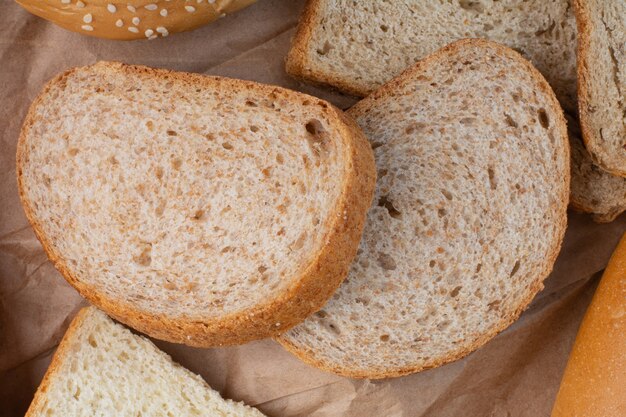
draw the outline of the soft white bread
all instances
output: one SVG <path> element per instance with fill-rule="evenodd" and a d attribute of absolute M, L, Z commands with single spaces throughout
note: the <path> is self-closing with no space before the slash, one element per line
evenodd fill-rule
<path fill-rule="evenodd" d="M 626 417 L 626 235 L 622 239 L 611 258 L 580 327 L 568 361 L 552 413 L 552 417 Z"/>
<path fill-rule="evenodd" d="M 592 157 L 602 168 L 616 175 L 626 176 L 626 1 L 622 0 L 574 0 L 579 33 L 578 52 L 578 67 L 579 109 L 581 126 L 586 146 Z"/>
<path fill-rule="evenodd" d="M 350 377 L 377 378 L 397 376 L 445 364 L 478 348 L 515 320 L 531 301 L 553 266 L 565 231 L 569 180 L 569 150 L 564 116 L 551 88 L 535 68 L 514 51 L 498 44 L 482 40 L 461 40 L 435 52 L 348 110 L 363 129 L 374 148 L 379 178 L 373 206 L 370 210 L 359 252 L 345 281 L 323 309 L 278 338 L 283 345 L 306 362 L 327 370 Z"/>
<path fill-rule="evenodd" d="M 34 102 L 25 121 L 18 146 L 17 167 L 19 189 L 25 212 L 49 257 L 62 274 L 85 297 L 117 319 L 153 337 L 196 346 L 242 343 L 282 332 L 320 308 L 344 278 L 357 249 L 375 185 L 375 167 L 371 147 L 356 124 L 342 112 L 320 99 L 277 87 L 244 81 L 102 62 L 92 66 L 72 69 L 52 80 Z"/>
<path fill-rule="evenodd" d="M 550 83 L 565 110 L 573 115 L 577 114 L 576 91 L 576 21 L 570 0 L 471 0 L 458 0 L 443 2 L 412 0 L 385 2 L 354 2 L 347 0 L 308 0 L 287 60 L 287 71 L 295 77 L 321 84 L 328 84 L 352 94 L 364 96 L 405 69 L 409 65 L 450 42 L 463 38 L 484 38 L 504 44 L 518 51 L 538 68 Z M 578 210 L 593 213 L 596 221 L 611 221 L 626 208 L 625 182 L 598 168 L 581 145 L 579 135 L 571 138 L 571 146 L 578 151 L 572 153 L 572 190 L 569 201 Z M 578 130 L 577 123 L 573 118 L 570 124 L 574 130 Z"/>
<path fill-rule="evenodd" d="M 257 0 L 136 0 L 120 2 L 113 0 L 15 0 L 31 13 L 48 20 L 66 29 L 90 36 L 119 40 L 150 39 L 167 36 L 172 33 L 191 30 L 252 4 Z"/>
<path fill-rule="evenodd" d="M 71 324 L 60 345 L 25 417 L 134 416 L 211 416 L 234 417 L 263 417 L 262 413 L 254 408 L 222 398 L 219 393 L 211 389 L 202 378 L 173 362 L 170 357 L 145 338 L 134 334 L 115 322 L 93 306 L 81 310 Z"/>

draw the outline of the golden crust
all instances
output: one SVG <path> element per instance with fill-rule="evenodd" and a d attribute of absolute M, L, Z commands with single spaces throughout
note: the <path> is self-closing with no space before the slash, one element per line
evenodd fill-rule
<path fill-rule="evenodd" d="M 80 280 L 67 264 L 44 233 L 38 219 L 34 216 L 31 203 L 26 196 L 22 169 L 28 150 L 25 142 L 37 110 L 51 87 L 64 82 L 65 78 L 78 69 L 71 69 L 51 80 L 31 106 L 24 123 L 18 144 L 17 157 L 17 176 L 20 198 L 27 217 L 50 260 L 66 279 L 81 295 L 116 319 L 155 338 L 200 347 L 240 344 L 281 333 L 301 322 L 309 315 L 320 309 L 338 287 L 347 274 L 350 263 L 357 251 L 367 212 L 373 197 L 376 178 L 375 163 L 370 145 L 354 121 L 338 109 L 323 100 L 282 88 L 245 81 L 113 63 L 105 63 L 108 70 L 131 72 L 152 79 L 159 79 L 165 77 L 182 79 L 194 85 L 210 87 L 217 79 L 231 84 L 234 89 L 240 88 L 256 90 L 261 95 L 275 94 L 293 101 L 308 101 L 320 107 L 341 133 L 345 149 L 346 169 L 342 192 L 331 215 L 322 247 L 311 255 L 310 261 L 301 276 L 293 278 L 293 283 L 287 290 L 262 304 L 217 319 L 189 320 L 139 311 L 135 307 L 120 300 L 108 297 Z"/>
<path fill-rule="evenodd" d="M 80 8 L 79 2 L 63 3 L 59 0 L 16 0 L 20 5 L 33 14 L 48 20 L 66 29 L 90 36 L 118 40 L 148 39 L 173 33 L 192 30 L 217 19 L 225 14 L 234 12 L 255 2 L 257 0 L 218 0 L 214 3 L 207 2 L 188 4 L 184 2 L 171 2 L 164 0 L 135 0 L 129 8 L 126 3 L 116 3 L 109 0 L 86 0 Z M 122 21 L 121 26 L 115 23 Z M 91 18 L 84 18 L 87 14 Z M 191 7 L 188 11 L 185 7 Z"/>
<path fill-rule="evenodd" d="M 565 153 L 566 169 L 562 176 L 563 186 L 557 203 L 552 209 L 562 214 L 558 225 L 558 229 L 550 255 L 548 265 L 553 265 L 559 253 L 567 224 L 567 208 L 569 197 L 570 172 L 569 168 L 570 150 L 566 124 L 562 109 L 553 91 L 545 79 L 533 65 L 516 52 L 511 49 L 497 43 L 481 39 L 464 39 L 450 44 L 419 61 L 401 74 L 378 89 L 365 99 L 361 101 L 349 110 L 349 114 L 359 114 L 376 101 L 379 97 L 383 97 L 392 92 L 407 79 L 420 72 L 432 62 L 442 59 L 446 59 L 451 54 L 458 50 L 466 47 L 477 46 L 496 50 L 499 55 L 512 58 L 525 68 L 540 86 L 541 91 L 549 98 L 551 109 L 556 118 L 556 122 L 561 132 L 562 147 Z M 377 379 L 397 377 L 433 368 L 461 359 L 482 346 L 513 323 L 528 306 L 535 296 L 543 287 L 543 280 L 550 274 L 552 266 L 545 270 L 538 273 L 535 281 L 530 287 L 526 296 L 514 312 L 500 321 L 490 332 L 480 335 L 471 344 L 461 347 L 446 357 L 433 359 L 425 365 L 418 365 L 386 370 L 356 370 L 345 368 L 325 362 L 316 358 L 311 350 L 301 348 L 296 346 L 287 339 L 280 336 L 276 338 L 285 348 L 306 363 L 326 371 L 352 378 L 360 378 Z"/>

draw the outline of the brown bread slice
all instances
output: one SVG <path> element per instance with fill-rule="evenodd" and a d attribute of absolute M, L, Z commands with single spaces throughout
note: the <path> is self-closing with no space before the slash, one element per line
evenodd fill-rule
<path fill-rule="evenodd" d="M 489 0 L 457 0 L 442 2 L 415 0 L 404 0 L 385 2 L 355 2 L 348 0 L 308 0 L 287 60 L 287 71 L 295 77 L 319 84 L 328 84 L 350 94 L 365 96 L 413 63 L 446 44 L 462 38 L 475 37 L 489 39 L 506 45 L 520 52 L 538 68 L 550 83 L 565 110 L 573 115 L 577 113 L 576 90 L 576 21 L 570 0 L 501 0 L 496 2 Z M 578 151 L 572 153 L 572 190 L 569 202 L 578 210 L 592 213 L 597 221 L 610 221 L 626 208 L 625 182 L 598 168 L 584 149 L 580 149 L 579 137 L 573 136 L 570 145 Z"/>
<path fill-rule="evenodd" d="M 365 132 L 375 150 L 378 173 L 377 189 L 358 253 L 348 277 L 323 309 L 278 338 L 281 344 L 308 363 L 342 375 L 364 378 L 392 377 L 431 368 L 459 358 L 480 347 L 517 318 L 541 288 L 557 257 L 566 226 L 570 159 L 565 122 L 561 108 L 547 82 L 533 66 L 514 51 L 498 44 L 482 40 L 465 40 L 451 44 L 426 58 L 348 110 Z"/>
<path fill-rule="evenodd" d="M 268 337 L 293 326 L 321 307 L 345 277 L 358 245 L 375 184 L 375 168 L 371 148 L 357 125 L 340 111 L 322 100 L 281 88 L 244 81 L 103 62 L 92 66 L 73 69 L 52 80 L 33 104 L 26 119 L 18 147 L 17 166 L 19 187 L 25 212 L 54 265 L 81 294 L 115 318 L 154 337 L 196 346 L 232 344 Z"/>
<path fill-rule="evenodd" d="M 584 141 L 594 161 L 607 171 L 620 176 L 626 176 L 626 0 L 575 0 L 579 36 L 578 53 L 578 64 L 579 112 Z"/>

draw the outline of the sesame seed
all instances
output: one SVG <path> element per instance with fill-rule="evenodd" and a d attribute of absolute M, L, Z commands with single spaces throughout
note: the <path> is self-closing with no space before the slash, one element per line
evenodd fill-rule
<path fill-rule="evenodd" d="M 122 19 L 118 19 L 115 24 L 116 24 L 117 27 L 122 27 L 123 25 L 123 21 Z"/>
<path fill-rule="evenodd" d="M 135 33 L 138 33 L 139 31 L 137 27 L 131 26 L 129 28 L 128 26 L 128 31 Z"/>
<path fill-rule="evenodd" d="M 185 10 L 191 13 L 196 11 L 195 7 L 191 6 L 185 6 Z"/>
<path fill-rule="evenodd" d="M 115 13 L 117 10 L 116 6 L 112 4 L 108 4 L 107 6 L 107 10 L 111 13 Z"/>
<path fill-rule="evenodd" d="M 93 27 L 90 25 L 82 25 L 81 28 L 86 31 L 93 31 Z"/>
<path fill-rule="evenodd" d="M 163 17 L 165 17 L 169 14 L 168 13 L 167 9 L 163 9 L 160 11 L 160 15 Z"/>
<path fill-rule="evenodd" d="M 140 21 L 140 18 L 138 17 L 133 17 L 132 20 L 132 24 L 136 26 L 139 25 Z"/>
<path fill-rule="evenodd" d="M 147 39 L 151 40 L 155 39 L 159 36 L 155 34 L 151 36 Z"/>
<path fill-rule="evenodd" d="M 77 7 L 79 8 L 83 8 L 85 7 L 85 3 L 79 0 L 78 0 L 76 4 Z"/>
<path fill-rule="evenodd" d="M 165 36 L 167 36 L 168 32 L 168 31 L 165 27 L 161 26 L 160 26 L 156 28 L 156 30 L 157 32 L 164 35 Z"/>
<path fill-rule="evenodd" d="M 215 2 L 215 0 L 209 0 L 207 1 L 211 4 L 214 4 Z"/>
<path fill-rule="evenodd" d="M 93 19 L 92 15 L 88 13 L 89 14 L 84 15 L 83 17 L 83 21 L 86 23 L 90 23 L 94 20 Z"/>
<path fill-rule="evenodd" d="M 69 4 L 70 2 L 70 0 L 62 0 L 60 1 L 64 4 Z"/>
<path fill-rule="evenodd" d="M 152 11 L 157 9 L 158 6 L 156 4 L 152 3 L 153 4 L 149 4 L 145 6 L 144 5 L 145 9 L 150 10 Z"/>
<path fill-rule="evenodd" d="M 145 32 L 145 36 L 149 38 L 151 36 L 155 33 L 154 32 L 152 29 L 147 29 Z"/>
<path fill-rule="evenodd" d="M 129 4 L 128 6 L 127 4 L 127 8 L 130 12 L 134 13 L 136 12 L 136 8 L 133 6 Z"/>

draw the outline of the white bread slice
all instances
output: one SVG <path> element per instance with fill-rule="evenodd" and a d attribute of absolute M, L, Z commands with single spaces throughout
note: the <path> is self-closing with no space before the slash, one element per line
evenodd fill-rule
<path fill-rule="evenodd" d="M 569 151 L 565 121 L 556 97 L 540 73 L 517 53 L 501 45 L 483 40 L 461 40 L 435 52 L 348 110 L 363 129 L 375 149 L 378 177 L 374 206 L 370 209 L 359 251 L 346 280 L 322 310 L 278 338 L 285 347 L 310 364 L 343 375 L 362 378 L 378 378 L 398 376 L 444 364 L 470 353 L 512 323 L 532 300 L 553 267 L 565 231 L 569 180 Z"/>
<path fill-rule="evenodd" d="M 569 0 L 499 0 L 457 0 L 446 2 L 414 0 L 383 2 L 354 2 L 347 0 L 308 0 L 287 60 L 287 70 L 291 75 L 319 84 L 328 84 L 352 94 L 364 96 L 405 69 L 409 65 L 448 43 L 461 38 L 476 37 L 492 40 L 506 45 L 520 52 L 538 68 L 550 83 L 565 110 L 573 114 L 577 114 L 576 91 L 576 20 Z M 571 147 L 581 151 L 572 153 L 572 186 L 570 202 L 577 210 L 593 213 L 596 221 L 611 221 L 626 208 L 625 182 L 596 167 L 585 149 L 580 149 L 579 137 L 571 137 Z"/>
<path fill-rule="evenodd" d="M 69 282 L 86 298 L 118 320 L 154 337 L 195 346 L 205 346 L 240 343 L 269 336 L 294 325 L 321 307 L 342 281 L 355 254 L 375 185 L 375 169 L 371 147 L 356 124 L 339 110 L 319 99 L 281 88 L 244 81 L 101 62 L 92 66 L 73 69 L 52 80 L 33 104 L 26 119 L 18 146 L 17 165 L 19 187 L 25 211 L 48 256 Z"/>
<path fill-rule="evenodd" d="M 168 355 L 160 350 L 148 339 L 134 334 L 121 325 L 116 323 L 95 307 L 88 307 L 81 310 L 71 324 L 58 348 L 25 417 L 134 416 L 194 416 L 263 417 L 262 413 L 254 408 L 222 398 L 219 393 L 211 389 L 201 377 L 174 363 Z"/>
<path fill-rule="evenodd" d="M 626 176 L 626 1 L 622 0 L 574 0 L 579 33 L 578 52 L 578 66 L 579 110 L 581 126 L 586 146 L 592 157 L 603 169 L 616 175 Z"/>

